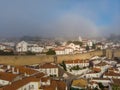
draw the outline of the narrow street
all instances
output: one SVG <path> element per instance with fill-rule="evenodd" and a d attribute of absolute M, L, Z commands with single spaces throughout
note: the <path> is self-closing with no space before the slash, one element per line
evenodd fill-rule
<path fill-rule="evenodd" d="M 64 78 L 65 81 L 67 85 L 68 88 L 68 90 L 70 90 L 70 86 L 71 86 L 73 80 L 79 78 L 81 75 L 72 75 L 72 74 L 66 71 L 62 67 L 58 65 L 59 71 L 60 73 L 59 74 L 60 77 L 63 77 L 64 72 L 66 74 L 68 75 L 68 78 Z M 83 74 L 82 75 L 83 75 Z"/>

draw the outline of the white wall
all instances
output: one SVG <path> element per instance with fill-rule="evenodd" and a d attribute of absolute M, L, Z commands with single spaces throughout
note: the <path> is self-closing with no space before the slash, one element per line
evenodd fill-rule
<path fill-rule="evenodd" d="M 39 53 L 43 51 L 43 48 L 38 46 L 36 47 L 32 46 L 34 47 L 29 47 L 28 50 L 32 52 Z"/>
<path fill-rule="evenodd" d="M 0 45 L 0 50 L 4 50 L 6 47 L 2 45 Z"/>
<path fill-rule="evenodd" d="M 4 85 L 2 86 L 7 85 L 11 82 L 5 80 L 1 80 L 0 78 L 0 85 Z"/>
<path fill-rule="evenodd" d="M 23 86 L 16 90 L 39 90 L 39 86 L 38 82 L 31 82 Z"/>
<path fill-rule="evenodd" d="M 27 50 L 28 43 L 24 41 L 19 42 L 16 46 L 16 51 L 19 52 L 27 52 L 28 48 Z"/>
<path fill-rule="evenodd" d="M 44 69 L 46 68 L 42 68 L 38 70 L 41 71 L 45 73 L 49 76 L 52 75 L 56 75 L 58 78 L 58 68 L 48 68 Z"/>

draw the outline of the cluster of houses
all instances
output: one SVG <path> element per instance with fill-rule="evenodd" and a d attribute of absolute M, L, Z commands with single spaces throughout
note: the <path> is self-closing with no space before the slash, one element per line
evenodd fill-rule
<path fill-rule="evenodd" d="M 28 52 L 29 51 L 35 53 L 39 53 L 43 51 L 43 47 L 41 47 L 37 44 L 30 44 L 24 41 L 22 41 L 16 44 L 16 52 L 21 53 Z"/>
<path fill-rule="evenodd" d="M 89 90 L 93 90 L 97 88 L 99 90 L 99 89 L 101 90 L 101 84 L 105 90 L 113 90 L 114 87 L 119 88 L 120 88 L 120 83 L 119 85 L 120 77 L 120 63 L 114 60 L 110 60 L 105 57 L 101 57 L 95 56 L 88 60 L 79 60 L 81 59 L 70 60 L 64 61 L 65 67 L 66 67 L 66 71 L 64 70 L 65 68 L 61 64 L 57 64 L 53 63 L 53 62 L 29 65 L 21 66 L 15 66 L 0 64 L 0 90 L 69 90 L 70 87 L 71 89 L 72 90 L 77 89 L 82 90 L 86 89 Z M 71 83 L 69 86 L 68 82 L 71 77 L 72 79 Z"/>
<path fill-rule="evenodd" d="M 120 43 L 115 43 L 108 41 L 110 42 L 106 41 L 99 41 L 87 39 L 82 39 L 80 36 L 78 41 L 77 39 L 77 42 L 79 42 L 79 43 L 74 43 L 75 41 L 71 41 L 69 44 L 68 41 L 64 42 L 60 42 L 60 45 L 57 45 L 54 40 L 54 43 L 47 43 L 49 44 L 45 43 L 48 41 L 44 41 L 44 44 L 41 43 L 43 42 L 37 42 L 33 41 L 35 42 L 30 41 L 32 42 L 21 41 L 16 43 L 8 42 L 10 43 L 2 42 L 0 44 L 0 50 L 7 51 L 12 51 L 10 50 L 14 51 L 14 52 L 19 54 L 20 53 L 30 52 L 38 54 L 44 53 L 48 51 L 50 49 L 54 50 L 57 56 L 58 55 L 73 54 L 81 53 L 85 53 L 89 51 L 93 51 L 97 49 L 102 50 L 102 49 L 113 48 L 120 48 Z M 78 44 L 80 43 L 81 43 L 82 44 Z"/>
<path fill-rule="evenodd" d="M 100 57 L 96 56 L 92 58 L 88 61 L 89 60 L 82 60 L 76 59 L 78 60 L 65 61 L 66 66 L 67 70 L 67 72 L 71 73 L 72 75 L 76 75 L 74 76 L 79 78 L 73 80 L 71 87 L 74 89 L 72 90 L 77 89 L 81 90 L 85 89 L 90 90 L 94 90 L 96 88 L 97 88 L 96 90 L 101 90 L 101 86 L 99 86 L 99 84 L 103 85 L 104 89 L 107 90 L 113 90 L 114 86 L 116 88 L 120 88 L 120 84 L 118 82 L 120 79 L 120 65 L 117 61 L 111 60 L 109 60 L 105 57 Z M 71 70 L 70 70 L 71 68 L 73 69 Z M 118 89 L 117 89 L 115 90 L 120 90 Z M 75 67 L 73 68 L 71 67 Z"/>
<path fill-rule="evenodd" d="M 58 77 L 58 69 L 57 65 L 56 65 L 53 63 L 45 63 L 41 65 L 37 64 L 38 65 L 21 66 L 15 66 L 5 65 L 1 64 L 0 67 L 0 90 L 67 90 L 67 86 L 65 82 L 61 79 L 56 78 L 54 77 Z"/>

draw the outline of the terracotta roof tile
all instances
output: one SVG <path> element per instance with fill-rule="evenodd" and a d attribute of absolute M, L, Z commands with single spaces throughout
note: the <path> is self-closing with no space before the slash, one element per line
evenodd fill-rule
<path fill-rule="evenodd" d="M 4 72 L 0 72 L 0 79 L 8 81 L 11 81 L 19 75 L 15 74 Z"/>
<path fill-rule="evenodd" d="M 112 71 L 109 71 L 104 74 L 107 76 L 119 76 L 120 78 L 120 73 L 116 73 Z"/>
<path fill-rule="evenodd" d="M 52 79 L 51 84 L 50 86 L 42 86 L 41 88 L 44 90 L 56 90 L 57 87 L 57 90 L 66 90 L 66 83 L 62 81 L 58 80 L 53 80 Z"/>
<path fill-rule="evenodd" d="M 36 73 L 39 72 L 30 68 L 24 67 L 26 66 L 16 66 L 15 69 L 16 72 L 18 68 L 20 74 L 24 74 L 25 73 L 31 75 Z"/>
<path fill-rule="evenodd" d="M 46 63 L 42 65 L 41 64 L 40 68 L 58 68 L 57 65 L 56 65 L 52 63 Z"/>
<path fill-rule="evenodd" d="M 50 77 L 42 77 L 41 80 L 41 82 L 46 82 L 51 79 L 50 78 Z"/>
<path fill-rule="evenodd" d="M 39 82 L 40 80 L 36 78 L 32 77 L 27 77 L 29 78 L 25 78 L 21 80 L 15 81 L 17 82 L 14 82 L 11 84 L 4 87 L 3 86 L 3 90 L 16 90 L 25 85 L 31 82 Z"/>
<path fill-rule="evenodd" d="M 89 63 L 89 61 L 87 60 L 83 60 L 77 59 L 75 60 L 71 60 L 65 61 L 66 64 L 77 63 Z"/>
<path fill-rule="evenodd" d="M 95 72 L 101 72 L 101 69 L 99 68 L 93 68 L 92 70 Z"/>

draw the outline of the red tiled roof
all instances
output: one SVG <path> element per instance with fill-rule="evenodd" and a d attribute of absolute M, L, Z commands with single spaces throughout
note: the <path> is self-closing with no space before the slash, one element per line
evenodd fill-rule
<path fill-rule="evenodd" d="M 58 68 L 57 65 L 56 65 L 52 63 L 46 63 L 42 65 L 41 64 L 40 68 Z"/>
<path fill-rule="evenodd" d="M 25 78 L 21 80 L 19 80 L 15 82 L 13 82 L 13 83 L 2 88 L 2 90 L 16 90 L 25 85 L 31 82 L 39 82 L 40 80 L 36 78 L 32 77 L 27 77 L 29 78 Z"/>
<path fill-rule="evenodd" d="M 97 64 L 95 65 L 97 66 L 102 66 L 109 65 L 105 62 L 101 62 Z"/>
<path fill-rule="evenodd" d="M 45 74 L 41 72 L 42 73 L 39 73 L 35 75 L 33 75 L 37 78 L 43 78 L 41 77 L 45 76 Z"/>
<path fill-rule="evenodd" d="M 101 72 L 101 69 L 99 68 L 93 68 L 93 71 L 96 72 Z"/>
<path fill-rule="evenodd" d="M 57 90 L 66 90 L 66 86 L 65 82 L 58 80 L 52 80 L 51 85 L 49 86 L 42 86 L 41 88 L 44 90 L 56 90 L 57 87 Z"/>
<path fill-rule="evenodd" d="M 120 73 L 116 73 L 112 71 L 109 71 L 104 74 L 107 76 L 120 76 Z"/>
<path fill-rule="evenodd" d="M 0 79 L 8 81 L 11 81 L 19 75 L 15 74 L 4 72 L 0 72 Z"/>
<path fill-rule="evenodd" d="M 41 82 L 46 82 L 51 79 L 50 78 L 50 77 L 42 77 L 41 80 Z"/>
<path fill-rule="evenodd" d="M 25 73 L 31 75 L 37 73 L 38 71 L 28 68 L 24 66 L 16 66 L 15 68 L 16 72 L 18 68 L 20 74 L 24 74 Z"/>
<path fill-rule="evenodd" d="M 70 60 L 64 62 L 67 64 L 76 63 L 88 63 L 88 60 L 83 60 L 78 59 L 74 60 Z"/>

